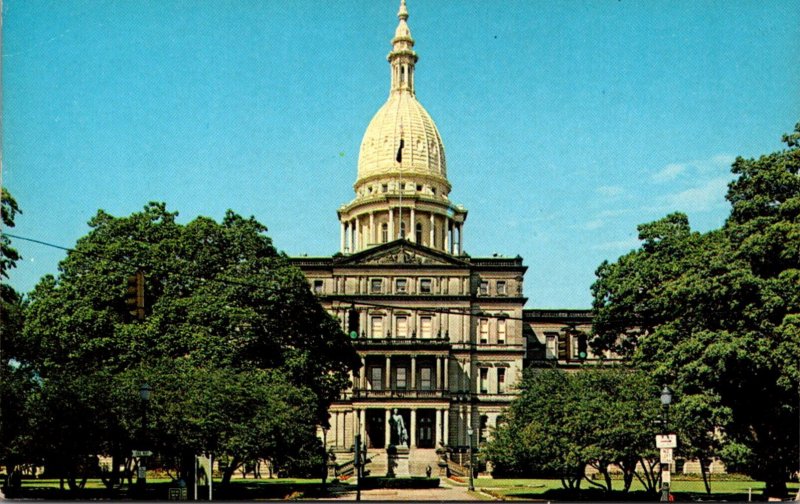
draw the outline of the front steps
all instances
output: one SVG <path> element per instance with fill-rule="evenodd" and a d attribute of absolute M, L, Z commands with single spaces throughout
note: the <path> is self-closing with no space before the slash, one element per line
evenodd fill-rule
<path fill-rule="evenodd" d="M 411 448 L 409 452 L 409 469 L 411 476 L 426 476 L 426 467 L 431 466 L 431 476 L 435 478 L 438 474 L 438 458 L 435 449 L 419 448 Z M 372 461 L 364 467 L 371 472 L 368 476 L 385 477 L 388 469 L 387 465 L 388 459 L 385 449 L 369 449 L 366 456 Z"/>

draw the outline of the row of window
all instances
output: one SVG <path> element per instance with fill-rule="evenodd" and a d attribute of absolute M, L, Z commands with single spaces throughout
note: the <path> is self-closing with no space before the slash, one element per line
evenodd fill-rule
<path fill-rule="evenodd" d="M 392 377 L 391 384 L 389 388 L 393 390 L 406 390 L 410 389 L 410 373 L 408 367 L 394 367 L 392 370 Z M 435 375 L 432 367 L 423 366 L 418 369 L 417 384 L 417 390 L 428 391 L 435 390 Z M 384 378 L 384 367 L 380 366 L 371 366 L 368 371 L 367 378 L 371 390 L 379 391 L 384 390 L 385 385 Z"/>
<path fill-rule="evenodd" d="M 495 293 L 499 296 L 503 296 L 508 294 L 507 286 L 507 282 L 504 280 L 496 280 L 495 283 Z M 479 289 L 479 295 L 490 295 L 490 283 L 487 279 L 480 282 Z"/>
<path fill-rule="evenodd" d="M 478 330 L 479 342 L 482 344 L 488 344 L 490 335 L 490 327 L 488 318 L 480 318 L 478 324 Z M 506 344 L 507 326 L 507 321 L 501 318 L 497 319 L 496 328 L 496 344 Z"/>
<path fill-rule="evenodd" d="M 419 316 L 418 334 L 416 330 L 409 333 L 409 327 L 410 323 L 408 315 L 397 315 L 395 318 L 395 327 L 394 336 L 397 338 L 406 338 L 412 335 L 425 339 L 429 339 L 433 337 L 433 316 Z M 370 319 L 370 337 L 375 338 L 382 338 L 386 336 L 391 336 L 391 332 L 384 333 L 384 316 L 372 316 Z"/>
<path fill-rule="evenodd" d="M 495 386 L 491 393 L 503 394 L 506 390 L 506 368 L 498 367 L 500 368 L 494 368 L 496 372 L 496 379 L 494 383 Z M 479 393 L 490 393 L 490 389 L 489 376 L 490 368 L 481 367 L 483 368 L 479 368 Z"/>

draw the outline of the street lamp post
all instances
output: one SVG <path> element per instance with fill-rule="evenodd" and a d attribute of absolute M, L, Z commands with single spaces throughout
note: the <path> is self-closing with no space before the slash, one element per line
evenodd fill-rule
<path fill-rule="evenodd" d="M 147 448 L 146 444 L 147 436 L 147 409 L 150 398 L 151 397 L 152 389 L 147 383 L 143 383 L 139 390 L 140 398 L 142 402 L 142 432 L 141 437 L 142 451 L 146 453 Z M 144 496 L 146 485 L 146 475 L 145 456 L 140 456 L 139 472 L 137 482 L 140 495 Z"/>
<path fill-rule="evenodd" d="M 468 438 L 468 446 L 469 468 L 469 491 L 475 491 L 473 478 L 474 477 L 473 464 L 473 455 L 472 442 L 473 430 L 470 425 L 467 430 Z"/>
<path fill-rule="evenodd" d="M 672 392 L 666 384 L 662 389 L 660 399 L 662 406 L 662 427 L 665 435 L 669 435 L 668 417 L 669 407 L 672 401 Z M 670 462 L 666 463 L 662 461 L 662 487 L 661 502 L 667 502 L 670 500 Z"/>

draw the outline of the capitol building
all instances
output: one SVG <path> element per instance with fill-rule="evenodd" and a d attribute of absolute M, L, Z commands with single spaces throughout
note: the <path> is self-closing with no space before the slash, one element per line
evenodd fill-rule
<path fill-rule="evenodd" d="M 402 0 L 388 61 L 390 66 L 389 97 L 366 127 L 360 149 L 353 200 L 337 209 L 340 229 L 339 252 L 329 257 L 295 257 L 291 262 L 301 268 L 322 305 L 341 322 L 343 330 L 350 334 L 361 359 L 361 370 L 352 377 L 352 386 L 330 409 L 329 427 L 323 434 L 328 449 L 343 453 L 351 451 L 358 431 L 377 467 L 390 442 L 390 419 L 395 408 L 407 427 L 411 473 L 420 476 L 428 465 L 436 466 L 435 448 L 446 448 L 452 460 L 459 460 L 469 444 L 468 432 L 473 431 L 472 446 L 477 447 L 488 438 L 507 405 L 514 397 L 525 366 L 577 366 L 580 357 L 593 358 L 580 331 L 588 329 L 591 318 L 588 310 L 541 310 L 524 308 L 523 283 L 527 268 L 521 257 L 472 257 L 465 253 L 467 209 L 451 200 L 445 144 L 431 116 L 416 97 L 415 76 L 417 60 L 406 3 Z"/>

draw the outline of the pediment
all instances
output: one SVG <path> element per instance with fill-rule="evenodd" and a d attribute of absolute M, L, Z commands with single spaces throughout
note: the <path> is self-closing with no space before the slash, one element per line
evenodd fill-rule
<path fill-rule="evenodd" d="M 357 265 L 414 265 L 437 266 L 465 266 L 464 261 L 432 249 L 414 244 L 404 240 L 398 240 L 360 252 L 342 259 L 340 264 Z"/>

